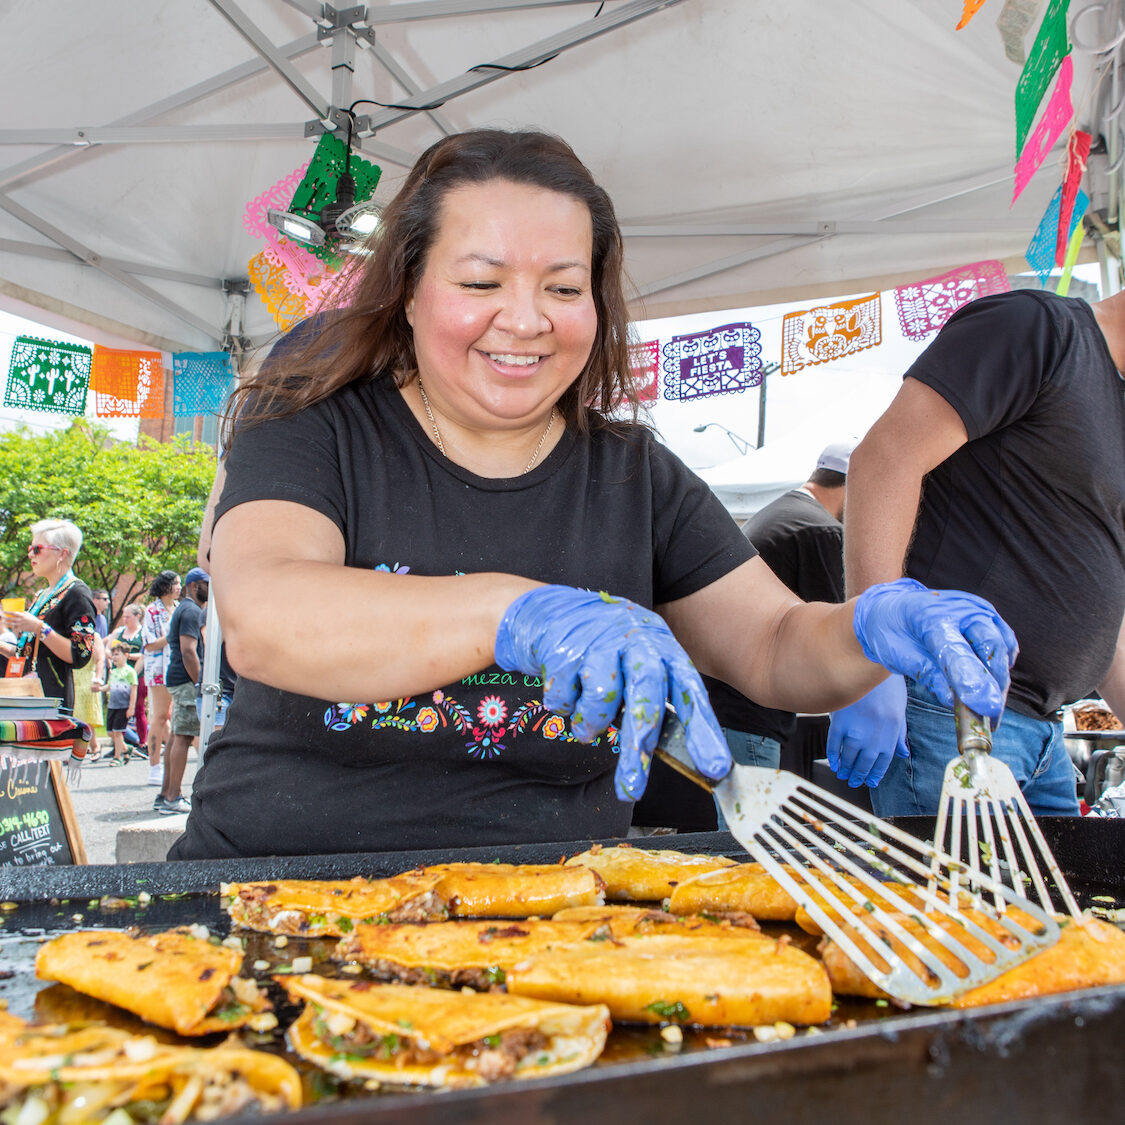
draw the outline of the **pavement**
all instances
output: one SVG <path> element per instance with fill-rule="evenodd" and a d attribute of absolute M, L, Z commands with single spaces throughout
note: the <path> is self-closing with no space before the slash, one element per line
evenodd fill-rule
<path fill-rule="evenodd" d="M 146 785 L 149 766 L 147 759 L 133 759 L 123 766 L 114 766 L 103 760 L 82 765 L 79 785 L 69 787 L 89 864 L 113 864 L 117 862 L 119 830 L 128 830 L 122 837 L 131 841 L 129 859 L 138 860 L 163 859 L 163 855 L 147 854 L 155 844 L 159 848 L 172 831 L 183 828 L 187 814 L 162 816 L 153 812 L 153 801 L 160 791 L 159 787 Z M 191 787 L 198 764 L 195 752 L 190 751 L 181 792 L 190 799 Z M 104 748 L 111 749 L 108 738 L 100 738 Z"/>

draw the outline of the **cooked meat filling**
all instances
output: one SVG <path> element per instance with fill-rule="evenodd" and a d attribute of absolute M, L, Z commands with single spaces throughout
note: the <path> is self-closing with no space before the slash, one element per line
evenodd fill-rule
<path fill-rule="evenodd" d="M 425 1047 L 405 1035 L 392 1034 L 380 1035 L 363 1023 L 351 1021 L 349 1017 L 319 1009 L 313 1030 L 320 1040 L 346 1059 L 375 1059 L 392 1061 L 397 1068 L 430 1065 L 445 1061 L 457 1061 L 464 1069 L 476 1071 L 486 1082 L 511 1077 L 516 1071 L 521 1060 L 531 1053 L 544 1050 L 550 1041 L 538 1029 L 511 1029 L 458 1047 L 449 1055 L 444 1056 Z"/>

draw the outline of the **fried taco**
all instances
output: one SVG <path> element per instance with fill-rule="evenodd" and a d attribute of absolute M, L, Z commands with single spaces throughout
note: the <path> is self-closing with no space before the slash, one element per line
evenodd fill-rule
<path fill-rule="evenodd" d="M 483 1086 L 500 1080 L 541 1077 L 571 1072 L 592 1064 L 601 1053 L 610 1027 L 609 1013 L 603 1005 L 579 1007 L 493 993 L 465 992 L 306 975 L 279 979 L 292 997 L 306 1002 L 305 1009 L 288 1031 L 288 1044 L 297 1055 L 341 1077 L 372 1079 L 388 1084 L 445 1087 Z"/>
<path fill-rule="evenodd" d="M 451 863 L 421 869 L 425 876 L 439 875 L 438 890 L 448 904 L 450 916 L 472 918 L 549 916 L 562 909 L 575 906 L 599 905 L 604 902 L 605 885 L 596 871 L 580 867 L 567 867 L 560 864 L 538 865 L 517 865 L 494 863 Z"/>
<path fill-rule="evenodd" d="M 82 993 L 131 1011 L 146 1021 L 190 1037 L 247 1026 L 263 1032 L 277 1025 L 269 1001 L 253 980 L 238 976 L 244 959 L 241 951 L 213 943 L 202 926 L 150 934 L 110 931 L 81 931 L 62 935 L 40 947 L 36 957 L 36 975 L 40 980 L 59 981 Z"/>
<path fill-rule="evenodd" d="M 714 937 L 729 935 L 742 938 L 748 935 L 761 936 L 757 921 L 747 913 L 728 912 L 721 916 L 691 915 L 676 915 L 660 909 L 616 904 L 608 904 L 601 907 L 582 907 L 568 908 L 553 915 L 552 922 L 601 922 L 613 937 L 640 936 L 647 934 L 674 934 Z"/>
<path fill-rule="evenodd" d="M 177 1125 L 190 1120 L 209 1121 L 221 1116 L 274 1113 L 302 1105 L 302 1084 L 298 1072 L 280 1056 L 229 1045 L 206 1049 L 160 1044 L 151 1036 L 136 1036 L 105 1025 L 26 1025 L 16 1034 L 5 1038 L 0 1056 L 0 1108 L 14 1112 L 16 1121 L 50 1125 L 96 1125 L 122 1109 L 136 1125 Z"/>
<path fill-rule="evenodd" d="M 313 937 L 345 935 L 360 921 L 419 922 L 445 919 L 448 915 L 445 899 L 437 890 L 439 876 L 412 871 L 402 875 L 383 879 L 356 878 L 336 881 L 294 880 L 221 884 L 221 894 L 229 900 L 226 907 L 233 924 L 241 928 L 270 933 Z"/>
<path fill-rule="evenodd" d="M 955 998 L 950 1006 L 957 1008 L 970 1008 L 1104 985 L 1125 983 L 1125 933 L 1112 924 L 1087 916 L 1081 923 L 1061 920 L 1059 941 L 992 980 Z M 822 958 L 835 992 L 839 994 L 884 999 L 885 993 L 859 971 L 836 944 L 825 938 L 821 945 Z M 983 947 L 962 932 L 959 937 L 968 948 L 984 951 Z M 994 922 L 990 928 L 999 939 L 1006 933 Z M 918 931 L 917 923 L 907 919 L 902 922 L 908 930 Z M 978 924 L 987 925 L 983 918 L 977 918 Z M 910 959 L 922 972 L 920 963 Z"/>
<path fill-rule="evenodd" d="M 754 1026 L 781 1021 L 797 1024 L 817 1024 L 829 1019 L 832 998 L 828 975 L 817 960 L 783 940 L 765 939 L 749 930 L 744 940 L 675 934 L 622 937 L 600 942 L 586 941 L 556 948 L 547 955 L 514 966 L 506 973 L 506 987 L 511 994 L 576 1004 L 606 1004 L 614 1020 L 648 1023 L 673 1022 L 703 1026 Z"/>
<path fill-rule="evenodd" d="M 446 987 L 471 987 L 482 991 L 503 983 L 511 966 L 545 954 L 561 945 L 583 941 L 600 929 L 608 933 L 600 921 L 558 922 L 534 919 L 509 922 L 481 921 L 453 921 L 422 926 L 403 924 L 359 926 L 339 942 L 333 953 L 334 960 L 359 962 L 381 979 Z"/>
<path fill-rule="evenodd" d="M 798 904 L 759 863 L 745 863 L 703 873 L 678 884 L 670 893 L 667 909 L 674 914 L 708 914 L 721 915 L 732 912 L 747 912 L 758 920 L 779 921 L 794 921 Z M 801 876 L 794 871 L 794 877 L 801 882 Z"/>
<path fill-rule="evenodd" d="M 732 866 L 736 862 L 725 857 L 691 854 L 670 850 L 649 850 L 623 845 L 608 847 L 594 845 L 589 850 L 566 860 L 566 866 L 583 866 L 596 870 L 605 883 L 606 899 L 610 901 L 661 901 L 670 896 L 678 885 L 703 873 Z"/>

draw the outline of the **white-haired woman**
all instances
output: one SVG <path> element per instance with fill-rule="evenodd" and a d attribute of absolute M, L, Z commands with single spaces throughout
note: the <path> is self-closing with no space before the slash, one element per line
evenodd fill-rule
<path fill-rule="evenodd" d="M 33 575 L 47 584 L 34 600 L 28 612 L 4 612 L 4 624 L 16 633 L 18 640 L 11 655 L 30 658 L 36 637 L 39 641 L 37 659 L 34 670 L 39 675 L 45 696 L 61 698 L 66 707 L 73 708 L 75 700 L 73 670 L 87 666 L 93 653 L 95 610 L 90 589 L 74 574 L 73 565 L 82 543 L 82 531 L 69 520 L 42 520 L 32 525 L 28 554 Z"/>

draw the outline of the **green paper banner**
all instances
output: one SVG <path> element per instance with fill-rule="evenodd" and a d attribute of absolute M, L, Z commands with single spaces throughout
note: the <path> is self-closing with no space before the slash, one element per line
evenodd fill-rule
<path fill-rule="evenodd" d="M 1022 152 L 1039 106 L 1063 59 L 1070 51 L 1067 23 L 1069 0 L 1051 0 L 1017 85 L 1015 96 L 1015 110 L 1017 134 L 1016 154 L 1017 160 Z"/>
<path fill-rule="evenodd" d="M 84 414 L 93 352 L 84 346 L 19 336 L 13 345 L 4 405 L 20 409 L 79 416 Z"/>

